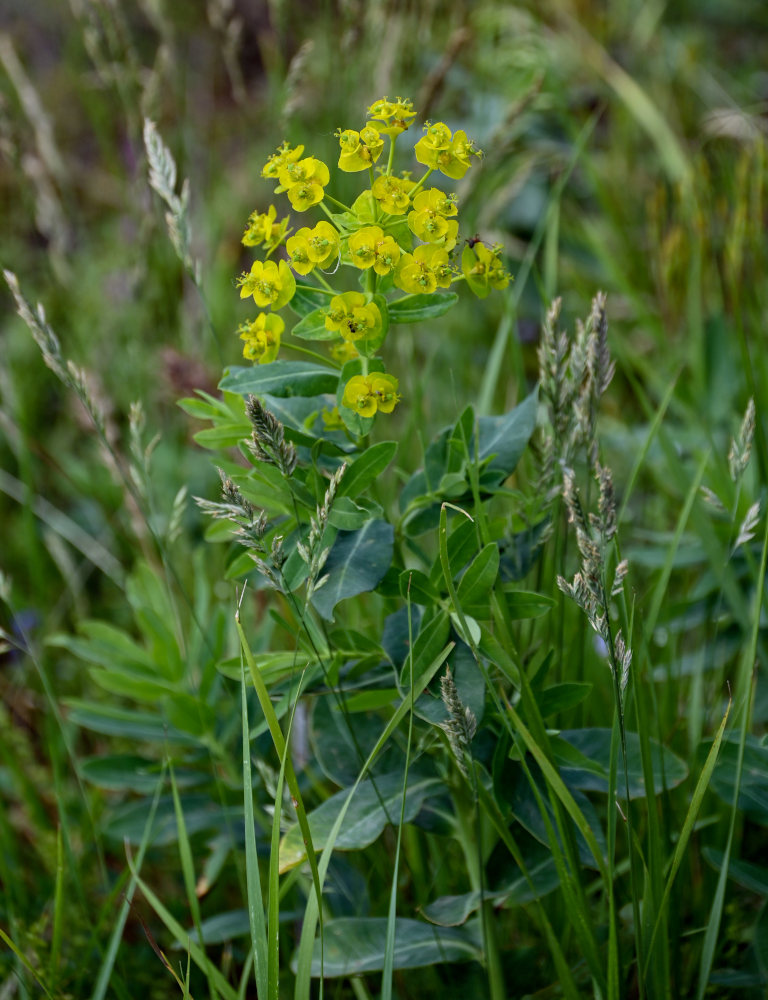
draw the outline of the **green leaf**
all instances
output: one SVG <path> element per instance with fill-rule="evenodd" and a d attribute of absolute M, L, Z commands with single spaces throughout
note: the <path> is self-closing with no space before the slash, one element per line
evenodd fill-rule
<path fill-rule="evenodd" d="M 329 577 L 324 585 L 312 595 L 312 603 L 321 616 L 329 621 L 333 621 L 333 609 L 340 600 L 374 589 L 386 572 L 392 561 L 394 534 L 392 525 L 382 520 L 371 520 L 356 532 L 340 532 L 320 573 Z"/>
<path fill-rule="evenodd" d="M 189 794 L 181 797 L 187 831 L 191 835 L 197 832 L 227 830 L 229 824 L 242 823 L 243 812 L 242 807 L 220 807 L 205 795 Z M 103 830 L 105 836 L 120 843 L 126 839 L 132 844 L 140 843 L 143 835 L 148 804 L 143 800 L 129 802 L 114 808 L 106 815 Z M 150 842 L 157 846 L 177 843 L 178 831 L 172 795 L 164 795 L 159 800 Z"/>
<path fill-rule="evenodd" d="M 327 977 L 339 977 L 378 971 L 384 969 L 387 920 L 383 918 L 340 918 L 325 923 L 323 958 L 323 974 Z M 398 969 L 437 966 L 450 962 L 481 961 L 482 951 L 476 938 L 465 929 L 441 928 L 413 919 L 397 918 L 395 926 L 394 961 L 393 968 Z M 314 943 L 311 973 L 315 978 L 320 975 L 320 940 Z"/>
<path fill-rule="evenodd" d="M 338 381 L 336 389 L 336 401 L 342 420 L 350 433 L 360 436 L 369 434 L 375 422 L 375 417 L 363 417 L 351 409 L 343 405 L 342 400 L 345 388 L 350 379 L 354 376 L 362 374 L 363 368 L 363 360 L 358 357 L 345 363 Z M 367 372 L 385 372 L 384 363 L 375 358 L 367 361 Z"/>
<path fill-rule="evenodd" d="M 409 570 L 401 571 L 399 578 L 399 592 L 405 601 L 409 596 L 412 603 L 427 606 L 438 603 L 440 599 L 440 593 L 433 585 L 428 577 L 421 570 Z"/>
<path fill-rule="evenodd" d="M 328 313 L 327 303 L 324 308 L 315 309 L 307 314 L 291 329 L 291 334 L 299 338 L 311 341 L 324 341 L 338 339 L 338 331 L 328 329 L 325 324 L 325 320 Z"/>
<path fill-rule="evenodd" d="M 308 362 L 293 362 L 277 360 L 269 364 L 250 367 L 232 366 L 220 383 L 218 388 L 239 393 L 244 396 L 251 394 L 259 396 L 266 394 L 280 397 L 293 396 L 315 396 L 325 393 L 335 393 L 338 385 L 338 371 Z"/>
<path fill-rule="evenodd" d="M 768 825 L 768 747 L 753 736 L 747 735 L 745 746 L 739 791 L 738 806 L 753 820 L 763 825 Z M 739 753 L 739 735 L 729 734 L 723 740 L 719 756 L 712 775 L 710 787 L 720 799 L 729 805 L 733 802 L 738 771 Z M 699 748 L 698 755 L 702 760 L 713 740 L 704 740 Z"/>
<path fill-rule="evenodd" d="M 485 546 L 474 558 L 467 568 L 460 580 L 456 591 L 459 604 L 464 608 L 476 603 L 488 595 L 494 584 L 497 577 L 500 557 L 498 547 L 495 543 L 491 542 Z"/>
<path fill-rule="evenodd" d="M 556 603 L 554 599 L 545 595 L 516 589 L 514 585 L 505 585 L 503 589 L 505 594 L 505 604 L 510 620 L 520 620 L 538 617 L 548 612 Z"/>
<path fill-rule="evenodd" d="M 341 711 L 332 696 L 326 696 L 315 699 L 310 718 L 309 736 L 315 759 L 326 777 L 340 787 L 346 787 L 354 782 L 376 741 L 379 722 L 370 714 L 362 714 L 353 718 L 349 716 L 351 698 L 345 698 L 345 712 Z M 383 750 L 375 769 L 380 774 L 394 771 L 403 766 L 404 754 L 396 744 L 392 743 Z M 363 691 L 361 695 L 385 695 L 387 704 L 399 699 L 397 692 Z"/>
<path fill-rule="evenodd" d="M 599 776 L 593 768 L 586 770 L 571 767 L 567 758 L 560 770 L 563 778 L 570 787 L 584 790 L 604 792 L 608 791 L 608 775 L 610 763 L 611 728 L 588 728 L 577 730 L 562 730 L 559 736 L 601 769 L 604 777 Z M 649 740 L 654 777 L 654 792 L 659 794 L 680 784 L 688 776 L 688 769 L 684 761 L 667 748 L 660 746 L 655 740 Z M 646 795 L 641 756 L 640 738 L 637 733 L 626 733 L 629 786 L 630 798 L 642 798 Z M 617 774 L 617 787 L 624 789 L 624 764 L 619 760 Z M 556 761 L 558 761 L 558 741 L 553 740 Z"/>
<path fill-rule="evenodd" d="M 420 677 L 422 672 L 432 663 L 447 643 L 450 629 L 448 613 L 444 610 L 440 610 L 434 617 L 422 626 L 413 644 L 413 676 L 415 681 Z M 410 668 L 407 657 L 401 669 L 400 683 L 405 687 L 410 685 Z"/>
<path fill-rule="evenodd" d="M 167 724 L 159 714 L 153 714 L 75 699 L 68 699 L 64 702 L 69 708 L 67 716 L 72 723 L 86 729 L 106 735 L 123 737 L 136 741 L 154 742 L 161 746 L 164 741 L 175 744 L 197 745 L 197 740 Z"/>
<path fill-rule="evenodd" d="M 346 531 L 354 531 L 363 527 L 365 523 L 375 519 L 380 519 L 384 513 L 380 505 L 372 501 L 362 501 L 358 504 L 349 497 L 336 497 L 327 522 L 334 527 Z"/>
<path fill-rule="evenodd" d="M 512 474 L 535 429 L 538 405 L 538 394 L 535 390 L 522 402 L 506 414 L 498 417 L 481 417 L 478 422 L 479 452 L 479 461 L 491 460 L 481 474 L 481 484 L 500 481 Z"/>
<path fill-rule="evenodd" d="M 247 936 L 250 931 L 248 910 L 244 909 L 238 909 L 223 912 L 202 921 L 200 927 L 204 944 L 208 946 L 222 944 L 236 938 Z M 200 943 L 197 931 L 194 927 L 188 929 L 188 934 L 191 941 L 196 944 Z M 175 950 L 180 950 L 183 945 L 177 943 L 173 946 Z"/>
<path fill-rule="evenodd" d="M 291 309 L 301 317 L 305 317 L 313 311 L 317 310 L 328 304 L 331 297 L 320 289 L 311 291 L 297 288 L 289 304 Z"/>
<path fill-rule="evenodd" d="M 336 849 L 358 850 L 368 846 L 378 838 L 388 823 L 396 824 L 399 819 L 403 785 L 403 774 L 399 771 L 361 782 L 345 816 L 344 823 L 335 843 Z M 344 789 L 328 799 L 308 815 L 312 843 L 317 853 L 325 846 L 330 832 L 349 795 L 349 789 Z M 426 796 L 431 792 L 442 787 L 442 781 L 438 777 L 410 773 L 406 798 L 404 822 L 410 822 L 419 811 Z M 283 836 L 280 846 L 280 868 L 281 874 L 299 864 L 306 858 L 306 846 L 299 825 L 295 823 Z"/>
<path fill-rule="evenodd" d="M 384 441 L 371 446 L 348 466 L 339 485 L 337 496 L 343 496 L 356 497 L 372 482 L 377 478 L 390 463 L 394 457 L 398 447 L 395 441 Z"/>
<path fill-rule="evenodd" d="M 542 720 L 559 712 L 565 711 L 580 703 L 591 692 L 593 685 L 589 683 L 565 682 L 545 689 L 536 693 L 536 701 Z"/>
<path fill-rule="evenodd" d="M 728 876 L 743 888 L 768 898 L 768 871 L 767 867 L 736 859 L 729 859 Z M 723 852 L 710 847 L 704 847 L 702 853 L 709 864 L 717 871 L 721 871 L 725 856 Z"/>
<path fill-rule="evenodd" d="M 507 887 L 493 892 L 486 892 L 484 898 L 507 909 L 523 905 L 552 892 L 559 887 L 559 876 L 554 861 L 551 857 L 547 857 L 536 865 L 528 868 L 530 883 L 522 874 Z M 460 895 L 442 897 L 427 905 L 422 911 L 425 918 L 431 922 L 443 926 L 458 926 L 466 922 L 470 915 L 479 909 L 483 897 L 479 890 Z"/>
<path fill-rule="evenodd" d="M 156 789 L 163 766 L 161 762 L 133 755 L 107 755 L 87 758 L 81 761 L 80 768 L 83 777 L 94 786 L 110 790 L 129 790 L 144 794 L 153 793 Z M 176 773 L 177 780 L 180 785 L 191 785 L 205 779 L 192 771 Z"/>
<path fill-rule="evenodd" d="M 389 304 L 389 315 L 391 324 L 405 324 L 419 322 L 436 318 L 445 314 L 458 302 L 459 296 L 455 293 L 444 294 L 418 295 L 408 298 L 401 302 L 396 300 Z"/>

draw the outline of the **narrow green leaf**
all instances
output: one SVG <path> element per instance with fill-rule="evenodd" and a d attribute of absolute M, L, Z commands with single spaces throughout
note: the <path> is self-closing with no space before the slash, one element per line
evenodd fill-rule
<path fill-rule="evenodd" d="M 251 394 L 257 395 L 270 394 L 277 397 L 294 396 L 316 396 L 325 393 L 335 393 L 339 378 L 338 373 L 332 369 L 308 362 L 293 362 L 276 360 L 269 364 L 250 367 L 231 366 L 219 385 L 220 389 L 239 393 L 244 396 Z"/>
<path fill-rule="evenodd" d="M 394 458 L 398 447 L 397 442 L 389 441 L 375 444 L 367 448 L 360 457 L 349 464 L 339 485 L 337 496 L 356 497 L 381 474 Z"/>
<path fill-rule="evenodd" d="M 401 301 L 395 300 L 389 304 L 389 315 L 391 324 L 405 324 L 419 322 L 436 318 L 446 313 L 458 302 L 459 296 L 455 292 L 446 294 L 418 295 L 408 297 Z"/>

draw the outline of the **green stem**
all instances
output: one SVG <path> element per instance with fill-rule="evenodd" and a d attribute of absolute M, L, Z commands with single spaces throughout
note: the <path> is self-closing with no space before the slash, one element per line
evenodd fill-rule
<path fill-rule="evenodd" d="M 386 176 L 391 176 L 394 159 L 395 146 L 397 135 L 390 135 L 390 147 L 386 171 Z"/>
<path fill-rule="evenodd" d="M 430 175 L 434 172 L 434 168 L 429 168 L 422 177 L 416 185 L 411 190 L 409 194 L 411 198 L 420 190 Z"/>
<path fill-rule="evenodd" d="M 300 284 L 296 283 L 296 289 L 298 290 L 329 295 L 336 295 L 337 293 L 331 288 L 326 289 L 311 285 Z"/>
<path fill-rule="evenodd" d="M 319 202 L 320 207 L 331 217 L 331 215 L 324 203 L 325 201 L 329 201 L 346 212 L 350 212 L 352 211 L 350 207 L 339 201 L 326 193 L 323 201 Z"/>

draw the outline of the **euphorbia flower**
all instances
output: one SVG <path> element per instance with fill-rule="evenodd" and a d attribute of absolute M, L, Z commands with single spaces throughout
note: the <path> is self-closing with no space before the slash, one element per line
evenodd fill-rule
<path fill-rule="evenodd" d="M 385 97 L 370 105 L 367 116 L 376 120 L 376 126 L 379 132 L 389 135 L 393 138 L 400 134 L 408 128 L 416 114 L 410 100 L 403 100 L 399 97 L 394 101 L 390 101 Z"/>
<path fill-rule="evenodd" d="M 296 162 L 287 162 L 280 168 L 278 176 L 280 186 L 275 190 L 279 192 L 286 191 L 293 207 L 297 211 L 303 211 L 323 200 L 325 186 L 329 183 L 330 175 L 327 165 L 314 157 L 308 157 Z"/>
<path fill-rule="evenodd" d="M 352 377 L 346 385 L 342 399 L 342 404 L 364 417 L 373 417 L 378 409 L 385 413 L 391 413 L 400 398 L 397 392 L 398 380 L 390 375 L 382 373 L 374 373 L 365 376 L 361 375 Z"/>
<path fill-rule="evenodd" d="M 481 156 L 480 152 L 467 137 L 465 132 L 461 130 L 452 135 L 451 130 L 441 122 L 424 126 L 426 135 L 415 144 L 414 151 L 417 160 L 431 169 L 438 170 L 452 179 L 459 179 L 463 177 L 470 165 L 472 156 Z"/>
<path fill-rule="evenodd" d="M 341 149 L 338 165 L 340 169 L 346 172 L 356 172 L 369 168 L 380 156 L 384 146 L 384 141 L 375 126 L 368 124 L 359 132 L 350 129 L 337 132 Z"/>
<path fill-rule="evenodd" d="M 378 306 L 372 302 L 366 302 L 366 296 L 360 292 L 345 292 L 332 298 L 325 320 L 325 327 L 329 330 L 337 331 L 344 339 L 354 342 L 366 337 L 375 336 L 382 328 L 382 318 Z"/>
<path fill-rule="evenodd" d="M 447 251 L 442 247 L 435 245 L 424 245 L 416 248 L 412 254 L 403 254 L 394 275 L 394 282 L 397 287 L 408 293 L 419 294 L 431 294 L 438 287 L 449 288 L 452 280 L 453 273 Z"/>
<path fill-rule="evenodd" d="M 249 273 L 242 274 L 238 282 L 241 299 L 252 295 L 257 305 L 263 308 L 270 307 L 276 311 L 286 305 L 293 296 L 296 286 L 295 278 L 285 261 L 281 260 L 278 265 L 273 261 L 262 262 L 258 260 L 254 262 Z"/>
<path fill-rule="evenodd" d="M 281 168 L 286 164 L 290 162 L 294 162 L 300 159 L 304 149 L 303 144 L 293 149 L 289 143 L 284 142 L 268 159 L 261 172 L 262 177 L 270 179 L 277 179 Z"/>
<path fill-rule="evenodd" d="M 285 323 L 281 317 L 274 313 L 266 314 L 261 312 L 255 320 L 246 322 L 239 327 L 240 338 L 245 341 L 243 352 L 244 357 L 260 364 L 269 363 L 275 359 L 279 349 L 281 335 L 285 327 Z"/>
<path fill-rule="evenodd" d="M 301 275 L 308 275 L 317 265 L 326 270 L 338 257 L 340 244 L 338 231 L 328 222 L 321 221 L 312 229 L 306 227 L 299 229 L 295 235 L 287 240 L 286 247 L 293 269 Z"/>
<path fill-rule="evenodd" d="M 401 255 L 400 247 L 392 237 L 384 234 L 383 230 L 377 226 L 370 226 L 359 230 L 350 237 L 348 243 L 351 261 L 355 266 L 365 270 L 371 267 L 380 275 L 387 275 L 397 264 Z"/>
<path fill-rule="evenodd" d="M 458 232 L 458 220 L 446 218 L 457 213 L 456 201 L 437 188 L 432 188 L 426 191 L 419 192 L 414 199 L 413 208 L 408 217 L 409 228 L 419 238 L 426 242 L 439 244 L 449 251 L 455 246 Z"/>
<path fill-rule="evenodd" d="M 509 285 L 510 277 L 500 258 L 501 247 L 495 247 L 490 249 L 480 242 L 476 242 L 473 246 L 466 245 L 462 254 L 462 271 L 471 290 L 480 298 L 484 298 L 488 295 L 491 288 L 502 289 Z"/>
<path fill-rule="evenodd" d="M 408 192 L 414 185 L 413 180 L 391 176 L 380 176 L 375 179 L 371 190 L 373 195 L 380 207 L 386 214 L 395 215 L 401 215 L 406 212 L 410 203 L 410 198 Z"/>

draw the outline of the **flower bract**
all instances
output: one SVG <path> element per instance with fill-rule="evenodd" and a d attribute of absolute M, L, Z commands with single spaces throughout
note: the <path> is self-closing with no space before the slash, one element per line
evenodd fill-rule
<path fill-rule="evenodd" d="M 337 132 L 341 149 L 338 165 L 340 169 L 346 172 L 355 172 L 367 169 L 377 160 L 383 150 L 384 142 L 377 128 L 369 123 L 359 132 L 349 129 Z"/>
<path fill-rule="evenodd" d="M 242 324 L 239 329 L 240 338 L 244 341 L 243 357 L 261 364 L 269 363 L 275 359 L 279 349 L 281 335 L 285 327 L 285 323 L 281 317 L 273 313 L 267 314 L 261 312 L 256 319 Z"/>
<path fill-rule="evenodd" d="M 281 260 L 279 264 L 272 261 L 263 262 L 255 260 L 249 272 L 241 275 L 238 284 L 240 288 L 240 298 L 246 298 L 252 295 L 256 304 L 262 308 L 269 307 L 276 310 L 286 305 L 292 298 L 296 287 L 295 278 L 285 261 Z"/>
<path fill-rule="evenodd" d="M 489 293 L 490 289 L 503 289 L 509 284 L 510 276 L 506 270 L 500 258 L 500 247 L 489 248 L 479 241 L 473 246 L 466 245 L 462 253 L 462 271 L 471 290 L 480 298 L 485 298 Z"/>
<path fill-rule="evenodd" d="M 412 254 L 402 254 L 394 276 L 395 285 L 407 293 L 416 294 L 429 294 L 435 291 L 437 287 L 449 288 L 452 280 L 453 272 L 447 252 L 443 247 L 435 245 L 424 245 L 416 248 Z"/>
<path fill-rule="evenodd" d="M 407 211 L 410 201 L 409 190 L 414 186 L 414 182 L 408 179 L 391 176 L 378 176 L 374 182 L 371 190 L 373 195 L 380 207 L 386 214 L 395 215 L 402 215 Z"/>
<path fill-rule="evenodd" d="M 458 221 L 448 217 L 456 214 L 457 206 L 455 201 L 436 187 L 416 194 L 413 204 L 413 209 L 408 216 L 408 226 L 418 238 L 426 242 L 439 244 L 449 251 L 456 245 L 458 232 Z"/>
<path fill-rule="evenodd" d="M 325 327 L 330 330 L 337 331 L 344 340 L 355 342 L 363 338 L 375 336 L 382 328 L 381 312 L 375 303 L 366 301 L 366 296 L 360 292 L 345 292 L 332 298 L 325 320 Z"/>
<path fill-rule="evenodd" d="M 373 373 L 369 375 L 358 375 L 351 378 L 345 387 L 342 399 L 342 404 L 363 417 L 373 417 L 378 410 L 385 413 L 391 413 L 400 398 L 397 392 L 398 380 L 390 375 L 382 373 Z"/>
<path fill-rule="evenodd" d="M 397 264 L 401 255 L 400 247 L 392 237 L 384 234 L 383 230 L 377 226 L 370 226 L 359 230 L 349 237 L 348 243 L 351 262 L 357 267 L 364 269 L 373 267 L 377 274 L 384 275 L 389 274 Z"/>

